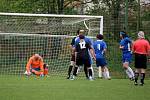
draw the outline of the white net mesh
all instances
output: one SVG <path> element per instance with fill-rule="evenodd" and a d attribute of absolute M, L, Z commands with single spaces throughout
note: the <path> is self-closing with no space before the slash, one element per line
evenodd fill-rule
<path fill-rule="evenodd" d="M 102 32 L 103 25 L 102 27 L 103 17 L 101 16 L 89 16 L 65 15 L 57 15 L 35 14 L 28 14 L 0 13 L 0 66 L 1 64 L 0 71 L 0 75 L 6 75 L 4 74 L 14 75 L 18 75 L 22 74 L 25 70 L 25 67 L 29 57 L 36 53 L 40 54 L 44 59 L 44 62 L 48 64 L 49 66 L 49 70 L 51 75 L 66 75 L 67 70 L 70 63 L 70 53 L 69 46 L 72 38 L 76 35 L 76 31 L 79 29 L 83 29 L 86 30 L 86 34 L 90 36 L 97 36 L 95 35 Z"/>

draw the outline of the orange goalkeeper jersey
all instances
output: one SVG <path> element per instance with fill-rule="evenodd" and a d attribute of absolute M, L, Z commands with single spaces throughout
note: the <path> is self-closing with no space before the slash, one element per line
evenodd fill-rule
<path fill-rule="evenodd" d="M 44 64 L 43 61 L 42 57 L 39 57 L 41 58 L 36 61 L 34 58 L 34 54 L 32 57 L 31 56 L 26 66 L 26 69 L 29 73 L 31 67 L 32 68 L 40 68 L 41 71 L 44 71 L 43 64 Z"/>

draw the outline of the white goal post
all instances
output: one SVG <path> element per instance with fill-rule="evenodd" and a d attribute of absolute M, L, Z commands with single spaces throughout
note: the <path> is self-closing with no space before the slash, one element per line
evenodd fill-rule
<path fill-rule="evenodd" d="M 31 56 L 36 53 L 40 54 L 44 59 L 44 62 L 48 64 L 49 66 L 50 74 L 53 75 L 66 75 L 68 67 L 70 63 L 70 51 L 69 46 L 72 38 L 75 36 L 78 29 L 84 29 L 87 36 L 91 37 L 95 37 L 97 33 L 98 34 L 103 34 L 103 16 L 99 16 L 79 15 L 68 15 L 46 14 L 40 14 L 18 13 L 6 13 L 0 12 L 0 66 L 0 75 L 21 75 L 25 70 L 25 66 L 30 56 Z"/>
<path fill-rule="evenodd" d="M 72 25 L 76 23 L 83 22 L 85 26 L 86 29 L 89 29 L 89 31 L 92 30 L 97 29 L 95 30 L 99 30 L 99 33 L 102 34 L 103 34 L 103 16 L 96 16 L 82 15 L 65 15 L 51 14 L 36 14 L 22 13 L 4 13 L 0 12 L 0 16 L 20 16 L 24 17 L 22 16 L 26 17 L 24 16 L 28 17 L 26 16 L 31 17 L 45 17 L 58 18 L 68 18 L 72 19 L 68 21 L 67 19 L 65 22 L 65 19 L 62 21 L 62 23 L 67 24 L 68 24 Z M 90 28 L 90 22 L 88 26 L 86 23 L 86 20 L 90 20 L 91 19 L 100 19 L 98 20 L 97 20 L 99 27 L 93 28 L 95 27 Z M 48 20 L 47 19 L 43 20 L 37 19 L 37 23 L 42 23 L 44 24 L 45 22 L 45 25 Z M 93 22 L 94 24 L 94 21 Z"/>

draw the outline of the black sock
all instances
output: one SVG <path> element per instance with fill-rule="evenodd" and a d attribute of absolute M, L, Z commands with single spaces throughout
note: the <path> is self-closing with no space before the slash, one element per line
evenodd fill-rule
<path fill-rule="evenodd" d="M 140 74 L 135 72 L 135 82 L 137 83 L 139 75 Z"/>
<path fill-rule="evenodd" d="M 73 74 L 75 76 L 77 76 L 77 73 L 78 67 L 74 67 Z"/>
<path fill-rule="evenodd" d="M 141 73 L 140 75 L 141 79 L 141 83 L 144 84 L 145 74 L 146 73 Z"/>
<path fill-rule="evenodd" d="M 87 78 L 88 78 L 88 72 L 87 67 L 84 66 L 84 71 Z"/>
<path fill-rule="evenodd" d="M 93 77 L 92 76 L 92 69 L 89 69 L 89 76 Z"/>
<path fill-rule="evenodd" d="M 68 71 L 68 76 L 70 77 L 73 66 L 71 65 L 70 64 Z"/>

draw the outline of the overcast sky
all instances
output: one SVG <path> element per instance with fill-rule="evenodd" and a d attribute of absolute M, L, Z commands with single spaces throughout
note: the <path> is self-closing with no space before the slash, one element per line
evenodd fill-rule
<path fill-rule="evenodd" d="M 150 0 L 140 0 L 141 2 L 150 3 Z"/>

